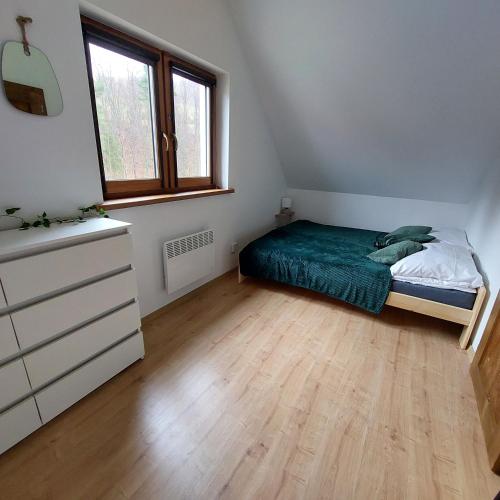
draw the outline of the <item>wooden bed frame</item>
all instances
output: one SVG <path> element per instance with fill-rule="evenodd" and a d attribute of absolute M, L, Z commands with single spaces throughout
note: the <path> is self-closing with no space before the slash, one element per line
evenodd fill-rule
<path fill-rule="evenodd" d="M 396 292 L 390 292 L 386 301 L 386 305 L 419 313 L 463 325 L 463 329 L 459 341 L 460 347 L 465 350 L 467 347 L 486 295 L 486 287 L 477 288 L 477 297 L 471 310 L 441 303 Z M 247 277 L 241 274 L 239 264 L 238 266 L 238 282 L 240 283 Z"/>
<path fill-rule="evenodd" d="M 467 348 L 486 295 L 486 289 L 484 286 L 477 289 L 477 295 L 472 309 L 470 310 L 429 300 L 394 292 L 390 292 L 386 301 L 386 305 L 392 306 L 445 320 L 463 325 L 462 333 L 459 340 L 460 347 L 463 349 Z"/>

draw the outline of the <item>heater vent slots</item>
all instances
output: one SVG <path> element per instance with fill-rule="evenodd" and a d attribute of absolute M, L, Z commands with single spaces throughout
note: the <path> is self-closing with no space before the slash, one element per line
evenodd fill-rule
<path fill-rule="evenodd" d="M 208 230 L 206 231 L 187 236 L 174 240 L 165 243 L 167 258 L 170 259 L 203 247 L 213 244 L 214 240 L 214 230 Z"/>
<path fill-rule="evenodd" d="M 189 285 L 207 276 L 213 272 L 214 268 L 214 257 L 215 235 L 213 230 L 206 230 L 200 232 L 188 235 L 168 241 L 163 244 L 163 251 L 165 282 L 168 293 L 172 293 Z"/>

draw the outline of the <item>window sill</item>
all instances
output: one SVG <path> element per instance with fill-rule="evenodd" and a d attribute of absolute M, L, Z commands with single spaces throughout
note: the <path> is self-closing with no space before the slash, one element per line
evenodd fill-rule
<path fill-rule="evenodd" d="M 217 188 L 215 189 L 201 190 L 166 194 L 145 196 L 105 200 L 105 201 L 99 205 L 107 211 L 118 209 L 163 203 L 172 202 L 183 200 L 220 195 L 226 194 L 230 194 L 235 192 L 234 188 Z"/>

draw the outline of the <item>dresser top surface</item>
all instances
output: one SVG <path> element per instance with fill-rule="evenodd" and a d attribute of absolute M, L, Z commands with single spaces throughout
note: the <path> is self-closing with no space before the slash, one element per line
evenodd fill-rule
<path fill-rule="evenodd" d="M 107 233 L 113 233 L 131 226 L 129 223 L 107 218 L 91 218 L 82 223 L 66 223 L 53 225 L 49 228 L 33 228 L 26 230 L 20 230 L 16 229 L 4 231 L 0 231 L 0 261 L 20 253 L 41 251 L 50 246 L 69 245 L 76 243 L 80 240 L 105 237 Z"/>

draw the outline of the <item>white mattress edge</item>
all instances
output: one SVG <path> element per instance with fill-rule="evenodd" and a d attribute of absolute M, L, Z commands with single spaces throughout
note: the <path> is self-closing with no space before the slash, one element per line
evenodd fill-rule
<path fill-rule="evenodd" d="M 477 289 L 462 285 L 451 282 L 435 282 L 428 280 L 421 280 L 418 278 L 416 278 L 393 276 L 393 279 L 397 281 L 426 286 L 437 288 L 445 289 L 449 289 L 461 291 L 469 293 L 477 293 Z"/>

